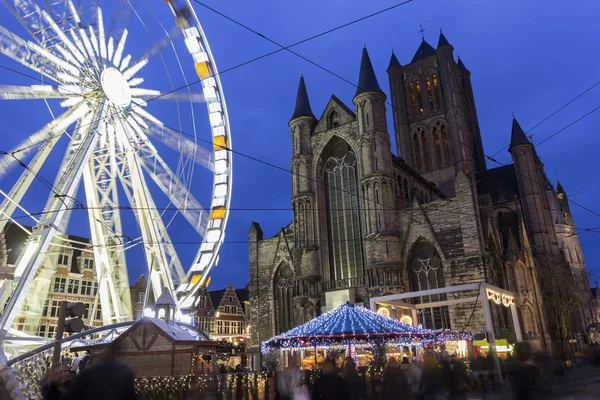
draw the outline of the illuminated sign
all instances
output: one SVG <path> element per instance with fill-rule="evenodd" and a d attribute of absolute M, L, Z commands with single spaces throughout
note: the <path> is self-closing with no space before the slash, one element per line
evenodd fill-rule
<path fill-rule="evenodd" d="M 414 324 L 413 323 L 413 318 L 407 315 L 402 315 L 400 318 L 400 322 L 410 325 Z"/>
<path fill-rule="evenodd" d="M 487 299 L 490 300 L 494 301 L 498 305 L 502 304 L 506 307 L 513 305 L 515 301 L 513 296 L 506 295 L 490 289 L 487 289 Z"/>

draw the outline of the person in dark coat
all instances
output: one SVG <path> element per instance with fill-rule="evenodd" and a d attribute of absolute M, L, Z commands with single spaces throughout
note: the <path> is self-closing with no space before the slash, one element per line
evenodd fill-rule
<path fill-rule="evenodd" d="M 133 400 L 137 399 L 134 384 L 134 375 L 130 368 L 123 364 L 112 361 L 105 361 L 85 368 L 80 372 L 65 399 L 72 400 Z"/>
<path fill-rule="evenodd" d="M 512 392 L 515 400 L 530 400 L 534 398 L 534 387 L 536 378 L 540 373 L 539 368 L 531 363 L 532 356 L 531 345 L 526 342 L 520 342 L 515 347 L 515 359 L 507 364 L 507 374 L 511 383 Z"/>
<path fill-rule="evenodd" d="M 334 360 L 326 359 L 323 365 L 324 373 L 316 382 L 314 387 L 313 400 L 349 400 L 345 380 L 335 372 L 335 365 L 333 361 Z"/>
<path fill-rule="evenodd" d="M 352 358 L 348 357 L 345 363 L 344 377 L 346 384 L 348 396 L 348 400 L 365 400 L 365 387 L 361 378 L 358 373 L 355 362 Z"/>
<path fill-rule="evenodd" d="M 384 371 L 382 382 L 380 397 L 381 400 L 393 400 L 410 399 L 411 395 L 411 389 L 410 389 L 406 378 L 402 369 L 393 356 L 389 361 Z"/>

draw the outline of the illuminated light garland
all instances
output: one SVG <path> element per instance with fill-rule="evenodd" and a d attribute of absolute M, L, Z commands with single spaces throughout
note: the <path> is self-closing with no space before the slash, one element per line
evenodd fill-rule
<path fill-rule="evenodd" d="M 454 332 L 446 330 L 432 330 L 403 323 L 395 319 L 389 318 L 365 308 L 347 303 L 291 330 L 276 336 L 264 342 L 260 348 L 263 353 L 280 350 L 295 350 L 314 349 L 314 347 L 332 347 L 341 346 L 344 350 L 349 346 L 354 345 L 358 348 L 370 345 L 374 339 L 378 339 L 390 344 L 402 344 L 406 346 L 417 345 L 429 346 L 441 342 L 457 340 L 471 340 L 471 334 L 466 332 Z"/>

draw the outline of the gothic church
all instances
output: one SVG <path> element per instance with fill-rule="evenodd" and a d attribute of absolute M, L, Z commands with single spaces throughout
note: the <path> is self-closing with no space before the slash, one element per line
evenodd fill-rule
<path fill-rule="evenodd" d="M 509 150 L 514 164 L 487 169 L 471 83 L 471 73 L 460 59 L 455 61 L 452 46 L 441 32 L 436 49 L 423 40 L 411 62 L 402 66 L 393 53 L 387 70 L 397 157 L 392 152 L 386 112 L 388 102 L 378 82 L 367 51 L 363 48 L 356 94 L 351 108 L 333 94 L 319 119 L 312 112 L 304 79 L 301 75 L 294 112 L 289 123 L 293 156 L 291 160 L 293 221 L 273 237 L 265 238 L 258 222 L 251 225 L 249 235 L 251 346 L 258 349 L 262 341 L 307 321 L 329 309 L 327 293 L 343 291 L 351 302 L 369 304 L 370 297 L 485 281 L 514 293 L 524 337 L 539 348 L 551 349 L 564 330 L 551 303 L 552 291 L 540 276 L 557 273 L 587 295 L 590 291 L 584 262 L 565 192 L 559 183 L 556 190 L 545 176 L 543 164 L 517 121 L 513 118 Z M 421 309 L 418 322 L 429 328 L 467 329 L 475 334 L 484 332 L 483 311 L 468 304 Z M 582 295 L 568 325 L 570 334 L 581 333 L 592 320 L 590 297 Z M 492 316 L 497 337 L 507 337 L 512 323 L 503 307 L 494 307 Z M 415 299 L 423 303 L 446 299 L 441 296 Z"/>

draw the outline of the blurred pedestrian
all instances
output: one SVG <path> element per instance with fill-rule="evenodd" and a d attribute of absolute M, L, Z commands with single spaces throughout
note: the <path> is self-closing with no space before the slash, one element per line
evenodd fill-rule
<path fill-rule="evenodd" d="M 366 398 L 365 393 L 365 387 L 363 382 L 361 378 L 358 373 L 356 365 L 353 359 L 349 357 L 345 360 L 344 373 L 344 377 L 349 400 L 363 400 Z"/>
<path fill-rule="evenodd" d="M 481 394 L 481 398 L 484 400 L 487 394 L 486 379 L 487 371 L 486 364 L 486 360 L 481 353 L 475 357 L 477 358 L 472 359 L 470 365 L 477 384 L 479 390 Z"/>
<path fill-rule="evenodd" d="M 134 375 L 130 368 L 121 363 L 113 361 L 104 361 L 86 368 L 80 372 L 75 380 L 72 388 L 65 399 L 72 400 L 134 400 L 137 398 L 134 385 Z"/>
<path fill-rule="evenodd" d="M 395 358 L 391 357 L 388 364 L 384 370 L 380 395 L 380 400 L 393 400 L 410 399 L 411 395 L 409 385 L 402 369 Z"/>
<path fill-rule="evenodd" d="M 87 367 L 88 363 L 89 363 L 90 357 L 89 351 L 86 351 L 84 356 L 81 360 L 79 365 L 79 369 L 80 371 Z"/>
<path fill-rule="evenodd" d="M 441 367 L 435 356 L 431 351 L 425 354 L 423 361 L 423 365 L 420 388 L 419 392 L 423 399 L 428 400 L 434 400 L 439 398 L 443 393 L 444 385 Z"/>
<path fill-rule="evenodd" d="M 326 359 L 323 364 L 323 368 L 324 374 L 315 382 L 313 397 L 314 400 L 348 400 L 348 393 L 344 379 L 336 373 L 334 360 Z"/>
<path fill-rule="evenodd" d="M 539 374 L 539 370 L 532 362 L 532 352 L 531 345 L 526 342 L 520 342 L 515 345 L 515 359 L 507 363 L 507 374 L 509 377 L 513 394 L 515 400 L 529 400 L 533 399 L 534 393 L 534 387 L 536 378 Z"/>
<path fill-rule="evenodd" d="M 79 367 L 81 361 L 77 352 L 76 351 L 75 355 L 72 360 L 70 366 L 70 373 L 74 375 L 75 374 L 76 374 Z"/>
<path fill-rule="evenodd" d="M 69 388 L 69 378 L 67 374 L 67 367 L 59 366 L 54 368 L 42 379 L 41 386 L 42 400 L 62 400 Z"/>

